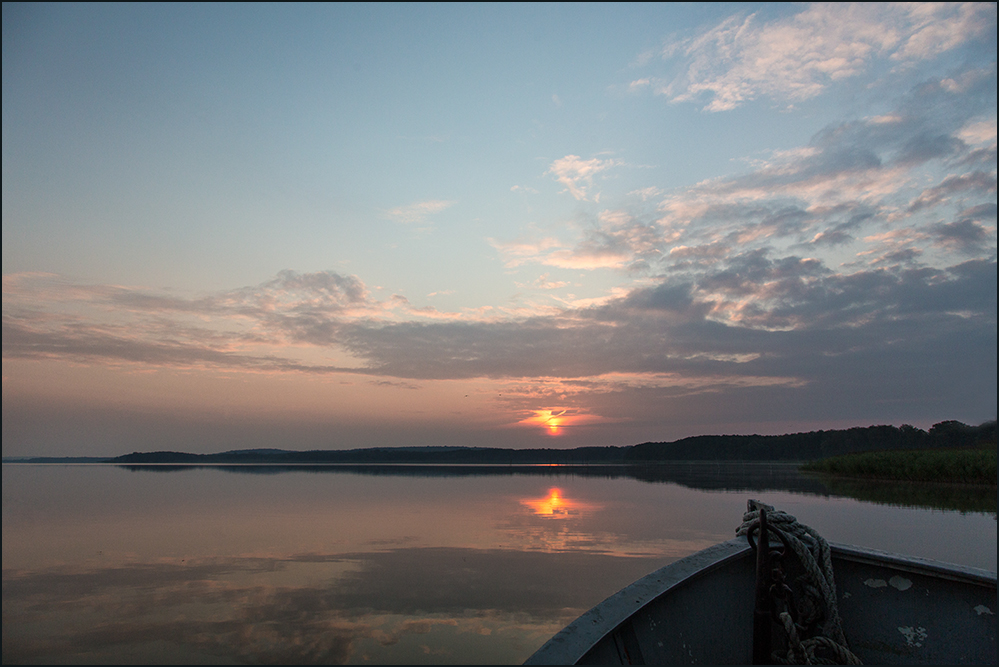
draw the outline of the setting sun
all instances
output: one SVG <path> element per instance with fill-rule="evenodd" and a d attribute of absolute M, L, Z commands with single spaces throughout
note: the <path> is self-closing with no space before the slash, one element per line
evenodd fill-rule
<path fill-rule="evenodd" d="M 572 416 L 567 415 L 567 409 L 544 409 L 542 410 L 535 410 L 532 416 L 519 422 L 521 423 L 541 426 L 546 429 L 548 434 L 552 436 L 557 436 L 561 434 L 564 426 L 572 422 Z"/>
<path fill-rule="evenodd" d="M 561 431 L 560 427 L 561 421 L 558 417 L 552 417 L 548 419 L 547 425 L 548 431 L 550 435 L 558 435 Z"/>
<path fill-rule="evenodd" d="M 520 420 L 517 424 L 522 425 L 543 428 L 546 434 L 550 436 L 562 436 L 567 434 L 567 428 L 609 422 L 614 420 L 590 413 L 584 409 L 578 408 L 570 408 L 557 407 L 553 408 L 534 409 L 529 416 Z"/>

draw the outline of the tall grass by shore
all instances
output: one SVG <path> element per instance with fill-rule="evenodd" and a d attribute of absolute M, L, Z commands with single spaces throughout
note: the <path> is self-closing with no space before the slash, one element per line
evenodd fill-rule
<path fill-rule="evenodd" d="M 847 477 L 917 482 L 947 482 L 997 486 L 997 454 L 995 445 L 991 444 L 981 448 L 944 450 L 938 449 L 864 452 L 833 457 L 807 463 L 801 466 L 801 470 Z"/>

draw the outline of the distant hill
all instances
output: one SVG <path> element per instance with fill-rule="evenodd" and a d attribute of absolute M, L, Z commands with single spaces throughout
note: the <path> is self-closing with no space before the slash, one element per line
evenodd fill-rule
<path fill-rule="evenodd" d="M 112 462 L 110 457 L 3 457 L 3 463 L 30 463 L 69 464 L 102 463 Z"/>
<path fill-rule="evenodd" d="M 754 435 L 723 435 L 690 437 L 670 442 L 650 442 L 628 446 L 582 447 L 571 449 L 522 449 L 444 446 L 418 447 L 384 447 L 344 450 L 293 451 L 277 449 L 248 449 L 209 454 L 196 454 L 169 451 L 137 452 L 113 458 L 81 457 L 47 457 L 4 459 L 9 462 L 40 463 L 68 463 L 99 462 L 129 465 L 160 464 L 208 465 L 261 464 L 278 465 L 395 463 L 441 465 L 483 464 L 498 465 L 563 464 L 637 464 L 689 461 L 804 461 L 857 452 L 911 449 L 974 447 L 996 442 L 996 420 L 973 426 L 951 420 L 935 424 L 928 432 L 909 425 L 898 427 L 885 425 L 772 436 Z"/>
<path fill-rule="evenodd" d="M 286 451 L 282 450 L 244 450 L 202 455 L 164 451 L 130 454 L 110 459 L 112 463 L 130 464 L 177 463 L 210 465 L 247 463 L 279 465 L 314 464 L 364 464 L 397 463 L 447 465 L 454 464 L 509 464 L 626 463 L 625 453 L 631 447 L 591 447 L 566 450 L 556 449 L 523 449 L 431 446 L 427 447 L 385 447 L 343 450 Z"/>

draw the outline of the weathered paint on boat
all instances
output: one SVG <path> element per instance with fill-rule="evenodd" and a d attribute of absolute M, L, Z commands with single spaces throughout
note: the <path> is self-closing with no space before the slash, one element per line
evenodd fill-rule
<path fill-rule="evenodd" d="M 550 639 L 524 664 L 751 664 L 756 556 L 744 536 L 704 550 L 666 566 L 628 586 L 590 610 Z M 839 611 L 851 650 L 866 664 L 996 664 L 996 574 L 988 571 L 846 545 L 831 544 Z"/>

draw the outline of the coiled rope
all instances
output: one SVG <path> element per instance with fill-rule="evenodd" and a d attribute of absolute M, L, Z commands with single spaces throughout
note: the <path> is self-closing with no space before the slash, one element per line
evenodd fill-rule
<path fill-rule="evenodd" d="M 813 529 L 798 522 L 796 517 L 754 500 L 750 500 L 742 523 L 736 531 L 737 536 L 747 535 L 760 524 L 759 511 L 761 505 L 766 511 L 768 528 L 781 533 L 787 540 L 782 540 L 793 552 L 805 573 L 795 582 L 799 589 L 794 603 L 799 618 L 797 624 L 786 610 L 777 617 L 787 636 L 787 654 L 780 657 L 775 650 L 773 657 L 776 662 L 791 664 L 862 664 L 858 657 L 849 650 L 838 609 L 830 549 L 827 541 Z M 768 548 L 769 536 L 759 536 L 759 548 Z M 832 658 L 816 656 L 817 649 L 824 649 Z"/>

